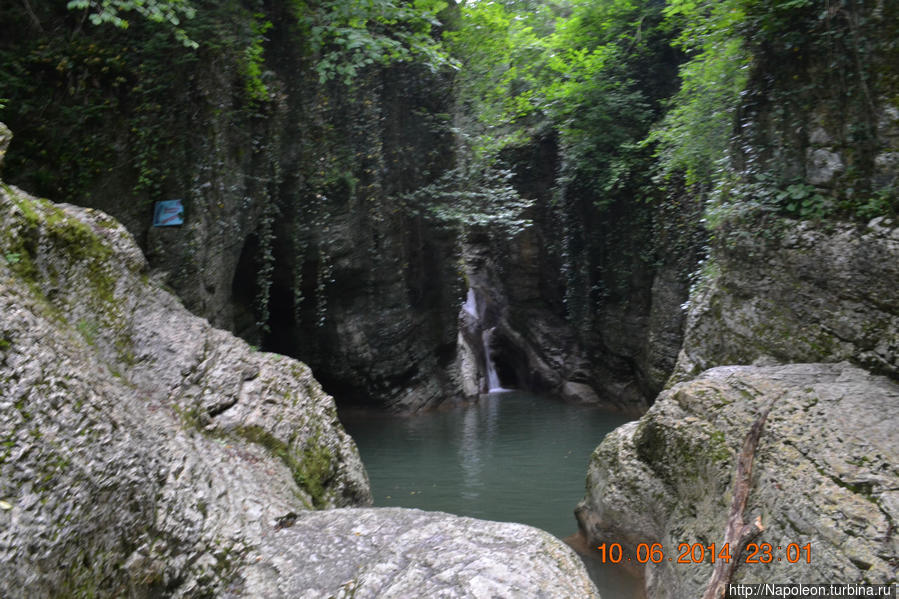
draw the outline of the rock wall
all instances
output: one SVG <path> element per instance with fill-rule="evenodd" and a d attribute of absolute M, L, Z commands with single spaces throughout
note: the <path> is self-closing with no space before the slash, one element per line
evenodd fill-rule
<path fill-rule="evenodd" d="M 692 299 L 684 346 L 679 358 L 675 380 L 683 380 L 715 365 L 748 364 L 767 357 L 782 362 L 827 362 L 849 360 L 873 372 L 899 378 L 899 298 L 895 292 L 899 274 L 899 228 L 889 219 L 877 218 L 866 226 L 836 225 L 827 230 L 792 220 L 782 224 L 784 233 L 775 239 L 737 235 L 716 247 L 709 276 L 698 288 Z"/>
<path fill-rule="evenodd" d="M 576 510 L 580 526 L 592 544 L 618 542 L 633 559 L 638 543 L 662 543 L 666 560 L 645 567 L 647 595 L 656 598 L 700 596 L 713 572 L 710 562 L 677 564 L 679 544 L 721 545 L 731 506 L 736 456 L 753 423 L 765 407 L 772 406 L 755 455 L 745 522 L 759 518 L 764 529 L 754 542 L 771 544 L 772 560 L 746 564 L 748 552 L 732 553 L 738 564 L 732 581 L 744 583 L 814 581 L 884 584 L 897 582 L 899 547 L 895 539 L 898 444 L 896 440 L 899 343 L 899 309 L 896 293 L 899 228 L 887 214 L 895 211 L 897 128 L 894 29 L 897 6 L 863 1 L 821 12 L 811 5 L 777 16 L 760 14 L 774 30 L 746 34 L 756 41 L 784 26 L 793 42 L 752 46 L 753 66 L 734 132 L 731 165 L 740 184 L 723 188 L 710 215 L 711 253 L 691 294 L 683 346 L 667 387 L 644 417 L 615 431 L 593 452 L 586 496 Z M 773 201 L 778 185 L 793 189 L 804 203 Z M 796 564 L 796 547 L 810 547 Z"/>
<path fill-rule="evenodd" d="M 767 236 L 738 233 L 718 239 L 704 275 L 691 296 L 684 344 L 668 386 L 645 417 L 612 433 L 595 452 L 589 469 L 587 496 L 577 509 L 579 524 L 592 544 L 619 542 L 632 557 L 638 543 L 661 543 L 667 555 L 677 558 L 680 543 L 722 544 L 733 488 L 735 456 L 761 408 L 774 400 L 756 457 L 745 521 L 760 515 L 765 530 L 755 542 L 782 548 L 771 564 L 744 563 L 748 553 L 740 553 L 734 582 L 829 581 L 883 583 L 896 580 L 899 549 L 893 534 L 897 515 L 895 493 L 899 445 L 891 432 L 899 421 L 896 405 L 899 314 L 895 291 L 898 229 L 888 219 L 878 218 L 863 226 L 836 223 L 826 228 L 784 219 Z M 646 593 L 653 598 L 700 596 L 711 574 L 711 564 L 668 563 L 646 565 Z M 811 562 L 790 563 L 784 551 L 789 544 L 810 545 Z"/>
<path fill-rule="evenodd" d="M 175 298 L 147 279 L 147 264 L 125 228 L 100 212 L 33 199 L 6 185 L 0 194 L 2 224 L 2 384 L 2 513 L 3 595 L 14 596 L 189 594 L 219 588 L 231 580 L 238 565 L 276 516 L 301 509 L 370 502 L 368 482 L 353 442 L 338 424 L 333 400 L 324 394 L 305 365 L 258 351 L 187 312 Z"/>
<path fill-rule="evenodd" d="M 412 410 L 435 404 L 456 393 L 446 369 L 452 364 L 456 314 L 461 300 L 454 237 L 430 223 L 401 197 L 452 166 L 452 138 L 445 118 L 451 98 L 449 79 L 417 65 L 371 66 L 351 81 L 320 82 L 301 18 L 291 2 L 273 2 L 252 11 L 239 3 L 210 5 L 184 25 L 201 45 L 192 51 L 140 18 L 125 37 L 113 27 L 81 28 L 65 6 L 40 5 L 33 14 L 14 6 L 0 28 L 11 71 L 35 73 L 33 78 L 15 78 L 16 90 L 5 110 L 21 130 L 6 177 L 21 187 L 108 212 L 126 225 L 163 279 L 193 312 L 259 346 L 297 357 L 312 365 L 328 389 L 342 399 Z M 185 225 L 171 228 L 151 228 L 154 200 L 183 199 Z M 56 142 L 69 135 L 78 151 Z M 45 55 L 67 68 L 47 68 Z M 46 130 L 46 119 L 54 120 L 55 131 Z"/>
<path fill-rule="evenodd" d="M 486 280 L 495 276 L 460 267 L 461 245 L 454 232 L 444 229 L 404 195 L 435 181 L 455 164 L 453 77 L 410 64 L 367 68 L 346 85 L 341 81 L 320 82 L 293 4 L 276 0 L 257 12 L 235 2 L 207 7 L 185 25 L 201 44 L 197 51 L 187 50 L 139 19 L 126 35 L 111 28 L 79 28 L 65 6 L 14 7 L 0 26 L 0 49 L 7 48 L 11 71 L 36 75 L 18 78 L 7 111 L 22 131 L 23 150 L 13 150 L 9 179 L 27 189 L 105 211 L 126 224 L 152 265 L 191 311 L 261 347 L 303 359 L 336 398 L 414 412 L 480 387 L 475 378 L 459 371 L 456 362 L 472 361 L 457 352 L 458 312 L 466 292 L 463 273 Z M 612 212 L 596 209 L 590 196 L 555 207 L 559 157 L 553 134 L 507 152 L 522 194 L 537 200 L 534 232 L 508 243 L 492 244 L 491 263 L 500 282 L 489 290 L 508 308 L 494 338 L 508 375 L 533 389 L 637 411 L 644 410 L 673 365 L 680 334 L 688 268 L 656 261 L 647 249 L 654 209 L 622 199 Z M 150 227 L 154 200 L 182 198 L 187 220 L 178 228 Z"/>
<path fill-rule="evenodd" d="M 743 174 L 771 176 L 783 182 L 804 182 L 833 199 L 827 210 L 839 210 L 837 204 L 861 206 L 873 201 L 880 209 L 889 204 L 896 210 L 895 195 L 899 172 L 899 83 L 894 69 L 899 52 L 893 43 L 899 20 L 899 6 L 875 0 L 864 0 L 823 11 L 812 5 L 791 8 L 778 17 L 761 14 L 767 9 L 759 5 L 753 17 L 770 18 L 768 31 L 754 32 L 756 37 L 769 40 L 751 46 L 755 62 L 740 107 L 731 150 L 735 168 Z M 788 43 L 770 43 L 783 35 L 791 37 Z"/>
<path fill-rule="evenodd" d="M 682 306 L 688 298 L 690 272 L 694 269 L 705 237 L 698 224 L 699 205 L 685 196 L 654 205 L 612 199 L 610 206 L 595 206 L 590 199 L 559 199 L 558 151 L 553 138 L 538 138 L 507 153 L 506 159 L 515 169 L 514 183 L 521 196 L 534 201 L 528 216 L 534 224 L 510 240 L 485 229 L 469 231 L 462 245 L 466 280 L 483 304 L 486 317 L 479 323 L 462 312 L 460 321 L 461 373 L 469 391 L 484 391 L 483 350 L 479 329 L 492 328 L 490 348 L 502 383 L 556 395 L 572 401 L 597 404 L 637 414 L 644 413 L 675 367 L 687 316 Z"/>
<path fill-rule="evenodd" d="M 260 352 L 193 315 L 155 281 L 133 238 L 120 224 L 99 211 L 39 200 L 3 183 L 0 192 L 0 570 L 0 595 L 13 598 L 76 596 L 109 597 L 404 597 L 420 593 L 450 597 L 500 596 L 599 597 L 579 560 L 569 548 L 548 534 L 529 527 L 399 509 L 311 510 L 370 503 L 368 482 L 355 446 L 338 422 L 333 399 L 325 394 L 304 364 L 282 356 Z M 8 142 L 7 130 L 0 124 L 0 155 Z"/>
<path fill-rule="evenodd" d="M 285 192 L 279 204 L 283 221 L 275 226 L 274 267 L 269 324 L 272 331 L 262 336 L 264 346 L 307 360 L 326 387 L 343 401 L 367 403 L 407 411 L 431 407 L 458 393 L 448 377 L 455 351 L 456 317 L 463 293 L 454 258 L 457 253 L 455 235 L 427 219 L 416 206 L 407 205 L 402 195 L 417 188 L 452 161 L 449 132 L 432 122 L 431 115 L 449 102 L 448 84 L 414 67 L 398 67 L 362 75 L 351 95 L 336 85 L 320 90 L 317 98 L 302 101 L 306 113 L 317 114 L 315 126 L 302 134 L 307 147 L 295 166 L 301 177 L 285 182 Z M 326 163 L 324 175 L 312 171 L 320 162 Z M 305 91 L 297 89 L 290 94 L 301 99 Z"/>
<path fill-rule="evenodd" d="M 894 430 L 899 418 L 899 384 L 843 363 L 778 366 L 721 366 L 663 392 L 644 418 L 615 430 L 593 454 L 588 473 L 586 498 L 575 510 L 580 524 L 591 543 L 621 543 L 625 555 L 634 559 L 637 543 L 661 543 L 666 559 L 646 565 L 646 592 L 655 599 L 700 597 L 712 573 L 712 563 L 677 563 L 681 543 L 722 546 L 733 490 L 734 460 L 754 420 L 765 406 L 773 402 L 753 463 L 751 492 L 744 519 L 749 522 L 760 516 L 764 531 L 752 542 L 769 544 L 774 548 L 771 563 L 746 563 L 748 552 L 731 551 L 738 563 L 733 583 L 775 583 L 816 582 L 884 584 L 898 580 L 899 544 L 894 533 L 899 511 L 899 447 Z M 786 554 L 788 546 L 810 547 L 797 562 L 797 553 Z"/>

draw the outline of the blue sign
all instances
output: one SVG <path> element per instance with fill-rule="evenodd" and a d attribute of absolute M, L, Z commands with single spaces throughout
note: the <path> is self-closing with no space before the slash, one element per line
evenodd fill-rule
<path fill-rule="evenodd" d="M 160 201 L 156 203 L 154 212 L 153 227 L 159 227 L 175 226 L 184 224 L 184 208 L 181 200 L 170 200 L 166 201 Z"/>

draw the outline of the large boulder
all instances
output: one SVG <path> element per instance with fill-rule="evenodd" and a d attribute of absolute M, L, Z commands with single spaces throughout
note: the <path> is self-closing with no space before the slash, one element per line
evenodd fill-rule
<path fill-rule="evenodd" d="M 3 439 L 0 467 L 2 590 L 4 596 L 108 595 L 198 592 L 217 588 L 232 578 L 246 548 L 255 544 L 277 515 L 308 508 L 370 503 L 370 490 L 355 445 L 339 424 L 333 400 L 323 392 L 306 365 L 271 354 L 262 353 L 186 311 L 176 298 L 149 280 L 143 256 L 124 227 L 100 212 L 33 199 L 13 187 L 0 188 L 0 429 Z"/>
<path fill-rule="evenodd" d="M 575 553 L 546 533 L 522 525 L 485 522 L 411 510 L 313 510 L 370 503 L 368 480 L 354 444 L 338 422 L 333 399 L 324 393 L 304 363 L 259 351 L 191 314 L 153 279 L 131 235 L 118 223 L 101 212 L 35 199 L 15 188 L 0 186 L 0 594 L 4 597 L 406 597 L 420 594 L 449 597 L 598 597 Z"/>
<path fill-rule="evenodd" d="M 525 525 L 484 521 L 441 513 L 397 508 L 343 509 L 308 514 L 291 526 L 272 533 L 259 551 L 261 560 L 248 568 L 242 592 L 246 597 L 322 597 L 386 599 L 405 599 L 413 597 L 530 598 L 598 599 L 598 593 L 572 550 L 548 533 Z"/>
<path fill-rule="evenodd" d="M 764 530 L 754 542 L 772 544 L 772 563 L 746 563 L 747 552 L 733 556 L 739 562 L 733 582 L 749 583 L 810 581 L 884 583 L 897 581 L 899 539 L 894 533 L 899 514 L 899 438 L 895 433 L 899 415 L 899 385 L 845 363 L 721 367 L 712 369 L 661 394 L 657 402 L 642 419 L 617 429 L 595 450 L 589 467 L 586 496 L 577 509 L 578 522 L 591 544 L 620 543 L 633 562 L 638 543 L 661 543 L 665 553 L 663 561 L 646 565 L 646 593 L 654 599 L 700 597 L 712 572 L 712 563 L 677 563 L 681 543 L 722 546 L 733 494 L 735 457 L 758 414 L 773 401 L 755 456 L 750 493 L 743 520 L 749 522 L 760 516 Z M 796 547 L 788 554 L 789 546 L 810 547 L 795 564 Z"/>

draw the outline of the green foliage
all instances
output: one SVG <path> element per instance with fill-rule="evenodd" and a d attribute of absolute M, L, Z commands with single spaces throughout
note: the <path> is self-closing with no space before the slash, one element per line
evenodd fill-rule
<path fill-rule="evenodd" d="M 866 221 L 878 216 L 895 215 L 897 211 L 895 194 L 889 189 L 857 201 L 835 196 L 833 192 L 811 185 L 800 179 L 784 182 L 772 173 L 766 172 L 742 177 L 735 173 L 719 180 L 717 187 L 710 195 L 706 214 L 707 226 L 713 233 L 734 230 L 754 231 L 765 237 L 776 237 L 783 227 L 777 221 L 783 217 L 816 222 L 837 219 L 844 219 Z"/>
<path fill-rule="evenodd" d="M 896 80 L 890 76 L 899 55 L 895 43 L 897 10 L 869 0 L 846 0 L 829 5 L 825 11 L 813 0 L 669 0 L 665 13 L 670 25 L 682 31 L 677 42 L 689 58 L 680 68 L 681 88 L 670 102 L 668 114 L 648 139 L 656 143 L 663 174 L 685 173 L 688 184 L 698 189 L 716 189 L 711 201 L 716 220 L 728 213 L 724 221 L 755 230 L 773 214 L 808 220 L 860 219 L 896 213 L 895 178 L 874 177 L 874 162 L 878 147 L 876 88 L 899 90 Z M 822 187 L 815 187 L 801 177 L 808 167 L 809 132 L 824 126 L 834 138 L 828 143 L 838 150 L 846 166 Z"/>
<path fill-rule="evenodd" d="M 182 14 L 190 5 L 179 2 L 174 9 L 184 18 L 179 27 L 201 46 L 194 50 L 171 37 L 171 22 L 165 18 L 162 27 L 149 18 L 136 19 L 126 31 L 116 27 L 83 28 L 63 6 L 42 5 L 33 19 L 18 5 L 0 10 L 0 77 L 4 82 L 3 96 L 10 97 L 1 117 L 18 135 L 7 158 L 7 172 L 16 182 L 39 194 L 90 205 L 88 194 L 99 186 L 107 188 L 106 193 L 130 193 L 146 201 L 166 198 L 176 190 L 180 197 L 191 186 L 188 157 L 197 153 L 198 137 L 191 131 L 212 130 L 213 120 L 247 122 L 271 110 L 270 72 L 265 65 L 266 34 L 273 25 L 262 13 L 249 11 L 238 0 L 228 0 Z M 220 69 L 228 78 L 216 82 L 215 98 L 208 89 L 208 63 L 228 65 Z M 101 5 L 83 7 L 86 16 Z M 111 9 L 124 10 L 123 5 L 110 4 Z"/>
<path fill-rule="evenodd" d="M 672 99 L 662 124 L 653 131 L 649 139 L 657 143 L 662 171 L 669 175 L 674 172 L 685 172 L 687 185 L 714 180 L 717 172 L 728 167 L 729 143 L 735 124 L 735 114 L 748 79 L 750 55 L 738 30 L 745 17 L 742 7 L 744 0 L 670 0 L 664 14 L 672 26 L 679 27 L 681 32 L 675 43 L 690 57 L 680 68 L 681 88 Z"/>
<path fill-rule="evenodd" d="M 432 35 L 432 30 L 441 25 L 436 15 L 448 6 L 443 0 L 417 0 L 410 2 L 399 0 L 325 0 L 311 10 L 303 10 L 306 6 L 298 5 L 296 10 L 298 18 L 308 28 L 312 50 L 317 57 L 315 68 L 321 82 L 337 79 L 350 84 L 360 71 L 372 65 L 384 65 L 397 62 L 419 61 L 436 71 L 451 63 L 442 47 Z"/>
<path fill-rule="evenodd" d="M 899 199 L 895 190 L 891 189 L 883 189 L 857 201 L 854 206 L 854 213 L 857 218 L 864 221 L 880 216 L 887 215 L 895 216 L 899 215 Z"/>
<path fill-rule="evenodd" d="M 264 51 L 265 33 L 274 26 L 272 22 L 266 19 L 263 13 L 255 13 L 250 23 L 250 28 L 252 35 L 244 51 L 245 87 L 247 95 L 253 100 L 264 102 L 271 100 L 270 91 L 264 81 Z"/>
<path fill-rule="evenodd" d="M 511 171 L 481 164 L 466 164 L 447 171 L 432 184 L 422 187 L 404 196 L 407 206 L 414 212 L 425 213 L 438 221 L 465 231 L 473 228 L 484 227 L 512 238 L 532 224 L 527 214 L 533 203 L 521 197 L 510 182 L 513 175 Z"/>
<path fill-rule="evenodd" d="M 831 214 L 835 206 L 833 199 L 822 194 L 813 186 L 801 182 L 790 185 L 777 193 L 777 200 L 785 209 L 789 213 L 804 219 L 820 220 Z"/>
<path fill-rule="evenodd" d="M 124 29 L 129 27 L 129 22 L 121 14 L 133 11 L 152 22 L 168 24 L 171 28 L 176 38 L 187 47 L 194 48 L 198 46 L 197 42 L 193 41 L 180 26 L 182 19 L 191 19 L 196 15 L 196 11 L 189 0 L 69 0 L 66 7 L 70 10 L 81 10 L 87 13 L 91 22 L 95 25 L 108 23 L 120 28 Z"/>
<path fill-rule="evenodd" d="M 526 128 L 516 126 L 538 111 L 543 102 L 540 89 L 546 84 L 545 65 L 548 54 L 548 37 L 553 31 L 557 8 L 552 3 L 476 2 L 462 5 L 462 19 L 458 29 L 444 34 L 448 47 L 462 65 L 455 82 L 460 105 L 460 133 L 467 136 L 476 156 L 488 156 L 494 154 L 508 144 L 523 141 L 527 134 Z"/>
<path fill-rule="evenodd" d="M 580 187 L 599 197 L 634 186 L 632 173 L 646 169 L 646 153 L 637 146 L 655 115 L 657 98 L 667 92 L 666 76 L 658 70 L 666 59 L 660 55 L 667 47 L 667 32 L 659 26 L 661 18 L 658 5 L 627 0 L 576 1 L 564 4 L 520 2 L 479 2 L 464 6 L 461 29 L 445 36 L 464 67 L 457 78 L 461 103 L 467 113 L 460 122 L 477 155 L 493 155 L 504 147 L 521 142 L 536 130 L 550 126 L 559 132 L 564 156 L 564 181 L 580 180 Z"/>

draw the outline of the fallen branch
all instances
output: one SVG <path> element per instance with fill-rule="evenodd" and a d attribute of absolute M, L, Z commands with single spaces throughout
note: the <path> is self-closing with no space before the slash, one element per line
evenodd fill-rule
<path fill-rule="evenodd" d="M 734 493 L 724 539 L 724 546 L 729 548 L 732 558 L 728 560 L 716 560 L 713 573 L 701 599 L 723 599 L 727 587 L 738 564 L 739 556 L 748 543 L 764 530 L 760 515 L 750 525 L 744 522 L 743 515 L 751 488 L 751 475 L 754 456 L 766 419 L 778 397 L 775 397 L 758 416 L 747 435 L 737 459 L 737 464 L 734 482 Z"/>

